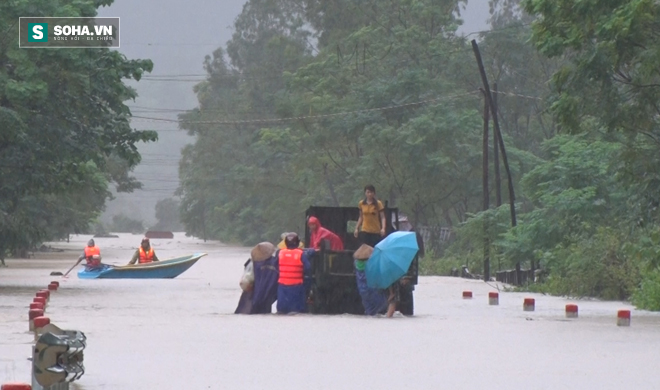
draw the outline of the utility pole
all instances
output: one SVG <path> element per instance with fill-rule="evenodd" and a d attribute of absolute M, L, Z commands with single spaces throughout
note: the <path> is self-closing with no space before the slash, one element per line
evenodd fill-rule
<path fill-rule="evenodd" d="M 511 220 L 512 226 L 517 226 L 515 207 L 515 197 L 512 179 L 504 143 L 501 134 L 496 107 L 495 107 L 482 60 L 476 40 L 471 41 L 484 87 L 486 97 L 493 117 L 494 129 L 497 134 L 498 143 L 501 151 L 504 165 L 508 180 L 509 200 L 510 204 Z"/>
<path fill-rule="evenodd" d="M 496 198 L 496 207 L 502 206 L 501 187 L 500 166 L 499 161 L 498 134 L 495 130 L 493 133 L 493 153 L 495 182 Z M 498 99 L 498 84 L 494 82 L 493 99 L 496 112 L 498 109 L 497 101 Z"/>
<path fill-rule="evenodd" d="M 489 146 L 489 105 L 486 96 L 486 92 L 482 89 L 484 96 L 484 109 L 483 118 L 484 122 L 483 133 L 483 161 L 482 165 L 483 171 L 482 181 L 483 195 L 483 207 L 484 213 L 487 213 L 489 208 L 489 190 L 488 186 L 489 170 L 488 158 Z M 490 248 L 488 232 L 488 221 L 487 214 L 485 214 L 483 230 L 484 228 L 484 240 L 483 247 L 484 264 L 483 266 L 484 278 L 485 282 L 490 280 Z"/>

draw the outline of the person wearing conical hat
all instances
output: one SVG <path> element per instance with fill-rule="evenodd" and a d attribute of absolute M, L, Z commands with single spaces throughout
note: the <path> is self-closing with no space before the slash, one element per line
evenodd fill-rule
<path fill-rule="evenodd" d="M 388 298 L 387 293 L 383 290 L 369 287 L 367 283 L 366 270 L 366 264 L 373 252 L 373 247 L 363 243 L 354 253 L 353 256 L 355 260 L 355 272 L 358 291 L 361 297 L 363 305 L 365 309 L 365 314 L 370 315 L 385 314 L 391 305 L 388 302 Z"/>
<path fill-rule="evenodd" d="M 277 259 L 275 255 L 277 248 L 272 244 L 268 242 L 261 242 L 252 249 L 250 255 L 250 259 L 243 265 L 247 269 L 251 263 L 254 280 L 248 288 L 244 288 L 237 307 L 234 314 L 268 314 L 272 312 L 272 305 L 277 301 L 277 293 L 279 273 L 277 267 Z"/>
<path fill-rule="evenodd" d="M 251 252 L 251 260 L 253 261 L 254 275 L 254 284 L 252 300 L 252 314 L 266 314 L 272 312 L 272 305 L 277 301 L 277 294 L 279 273 L 277 265 L 276 248 L 274 245 L 268 242 L 261 242 Z"/>

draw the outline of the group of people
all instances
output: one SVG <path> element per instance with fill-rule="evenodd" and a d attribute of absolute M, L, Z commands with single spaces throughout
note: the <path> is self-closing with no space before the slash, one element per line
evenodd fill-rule
<path fill-rule="evenodd" d="M 266 242 L 258 244 L 252 251 L 250 260 L 244 265 L 251 270 L 250 283 L 241 284 L 244 290 L 235 313 L 248 314 L 257 314 L 270 313 L 273 303 L 277 302 L 277 313 L 302 313 L 307 311 L 307 298 L 310 288 L 311 255 L 323 248 L 333 251 L 344 251 L 344 243 L 339 236 L 321 225 L 319 219 L 313 216 L 306 221 L 310 231 L 309 248 L 305 248 L 298 235 L 292 232 L 284 233 L 278 247 Z M 385 208 L 382 202 L 376 198 L 376 192 L 373 185 L 367 185 L 364 189 L 365 196 L 358 204 L 360 214 L 353 234 L 363 245 L 354 253 L 356 282 L 367 315 L 385 314 L 389 317 L 393 316 L 398 298 L 398 284 L 393 285 L 386 291 L 368 287 L 365 271 L 367 261 L 373 249 L 386 235 L 386 223 Z M 144 264 L 159 260 L 150 244 L 150 239 L 145 237 L 128 264 Z M 77 262 L 86 261 L 86 267 L 91 268 L 101 267 L 101 250 L 91 238 Z"/>
<path fill-rule="evenodd" d="M 127 265 L 132 265 L 138 262 L 141 264 L 148 263 L 159 260 L 153 248 L 151 247 L 149 238 L 146 237 L 142 239 L 140 247 L 136 251 Z M 90 239 L 87 244 L 82 253 L 78 259 L 78 264 L 84 260 L 86 260 L 86 267 L 90 269 L 101 267 L 101 252 L 99 247 L 95 245 L 94 239 Z"/>
<path fill-rule="evenodd" d="M 246 270 L 250 270 L 252 283 L 246 285 L 236 310 L 236 314 L 258 314 L 271 313 L 271 306 L 277 301 L 277 313 L 301 313 L 307 311 L 307 298 L 311 286 L 309 274 L 311 267 L 310 258 L 312 254 L 322 248 L 337 251 L 344 251 L 344 243 L 338 235 L 323 227 L 318 218 L 311 216 L 307 222 L 310 232 L 309 248 L 305 249 L 297 233 L 283 233 L 281 242 L 276 247 L 266 242 L 258 244 L 252 252 L 250 260 L 245 264 Z M 368 287 L 365 271 L 367 261 L 373 249 L 386 235 L 386 225 L 385 206 L 376 197 L 374 185 L 366 185 L 364 191 L 365 196 L 358 204 L 360 214 L 353 234 L 363 245 L 355 254 L 355 271 L 357 286 L 367 315 L 386 314 L 389 318 L 395 313 L 399 290 L 394 286 L 385 291 Z"/>
<path fill-rule="evenodd" d="M 354 236 L 359 238 L 363 245 L 354 253 L 355 263 L 354 261 L 357 286 L 367 315 L 386 314 L 387 317 L 392 317 L 396 309 L 396 305 L 399 300 L 399 289 L 396 283 L 385 291 L 367 286 L 366 264 L 375 246 L 386 236 L 386 223 L 385 208 L 381 201 L 376 198 L 376 191 L 374 185 L 367 185 L 364 189 L 365 197 L 357 203 L 360 213 L 354 231 Z"/>
<path fill-rule="evenodd" d="M 284 233 L 283 243 L 284 247 L 276 247 L 268 242 L 262 242 L 252 249 L 250 258 L 245 265 L 245 271 L 241 285 L 243 291 L 235 314 L 262 314 L 271 313 L 271 306 L 277 301 L 277 312 L 282 314 L 306 312 L 308 291 L 310 286 L 308 277 L 311 269 L 310 256 L 316 250 L 312 248 L 306 249 L 302 247 L 300 238 L 295 232 Z"/>

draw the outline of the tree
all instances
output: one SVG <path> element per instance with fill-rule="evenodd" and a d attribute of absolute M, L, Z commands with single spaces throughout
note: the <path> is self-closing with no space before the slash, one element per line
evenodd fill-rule
<path fill-rule="evenodd" d="M 626 166 L 623 171 L 629 184 L 637 186 L 637 201 L 643 205 L 641 217 L 648 221 L 659 219 L 658 206 L 660 202 L 660 175 L 659 165 L 660 131 L 658 102 L 660 98 L 659 68 L 660 62 L 657 55 L 660 47 L 657 37 L 660 26 L 660 4 L 652 0 L 572 1 L 526 0 L 523 5 L 529 13 L 539 16 L 533 27 L 533 39 L 540 52 L 551 57 L 563 57 L 569 60 L 567 64 L 554 73 L 553 80 L 556 95 L 551 108 L 564 132 L 584 132 L 595 127 L 605 131 L 625 134 L 627 147 L 623 152 Z"/>
<path fill-rule="evenodd" d="M 181 219 L 189 234 L 229 241 L 256 242 L 280 236 L 281 229 L 295 230 L 290 222 L 298 217 L 290 214 L 288 219 L 278 218 L 291 209 L 276 207 L 273 199 L 289 199 L 297 191 L 290 192 L 291 183 L 278 180 L 268 174 L 278 163 L 265 159 L 258 146 L 262 124 L 257 122 L 230 123 L 248 117 L 256 119 L 277 116 L 276 103 L 285 87 L 284 71 L 295 71 L 311 51 L 307 39 L 309 35 L 304 28 L 298 7 L 291 1 L 269 0 L 254 0 L 247 2 L 235 24 L 236 32 L 227 46 L 227 54 L 221 48 L 205 59 L 205 68 L 208 74 L 207 80 L 195 87 L 200 103 L 200 108 L 181 116 L 182 127 L 199 138 L 195 144 L 184 149 L 180 168 L 181 184 Z M 278 217 L 271 217 L 268 212 L 274 212 Z M 203 122 L 226 122 L 216 124 Z"/>
<path fill-rule="evenodd" d="M 112 217 L 112 225 L 110 230 L 113 232 L 121 232 L 139 234 L 144 233 L 145 229 L 142 221 L 136 220 L 129 217 L 123 214 L 119 214 Z"/>
<path fill-rule="evenodd" d="M 226 54 L 218 48 L 205 62 L 209 78 L 196 87 L 200 108 L 181 116 L 182 127 L 200 138 L 184 151 L 181 166 L 181 214 L 188 233 L 247 243 L 273 239 L 285 230 L 302 230 L 304 210 L 311 204 L 354 205 L 361 196 L 364 184 L 375 183 L 380 197 L 410 214 L 414 224 L 455 224 L 465 221 L 469 213 L 480 210 L 481 102 L 472 80 L 479 77 L 467 42 L 454 34 L 461 21 L 454 15 L 461 1 L 400 0 L 332 3 L 313 1 L 249 1 L 235 24 L 236 31 Z M 514 159 L 513 170 L 517 180 L 534 165 L 532 156 L 513 147 L 510 152 Z M 542 140 L 534 126 L 534 134 L 527 143 Z M 318 38 L 317 47 L 310 46 L 310 37 Z M 268 117 L 281 120 L 259 122 Z"/>
<path fill-rule="evenodd" d="M 157 219 L 156 225 L 152 226 L 150 230 L 180 231 L 184 228 L 180 221 L 179 214 L 179 209 L 180 207 L 179 202 L 171 198 L 167 198 L 157 202 L 155 206 L 155 215 Z"/>
<path fill-rule="evenodd" d="M 15 24 L 20 16 L 96 16 L 96 7 L 111 4 L 110 0 L 97 1 L 91 0 L 58 2 L 18 0 L 0 3 L 0 31 L 4 32 L 0 45 L 0 257 L 8 251 L 27 248 L 45 239 L 60 236 L 66 231 L 81 229 L 99 214 L 108 195 L 107 184 L 113 182 L 121 191 L 129 191 L 139 186 L 127 173 L 141 161 L 135 143 L 156 140 L 156 132 L 134 130 L 129 126 L 130 112 L 124 101 L 136 98 L 136 92 L 122 83 L 124 78 L 139 80 L 142 74 L 152 70 L 151 60 L 128 60 L 119 52 L 106 49 L 90 49 L 24 50 L 18 48 L 18 29 Z"/>

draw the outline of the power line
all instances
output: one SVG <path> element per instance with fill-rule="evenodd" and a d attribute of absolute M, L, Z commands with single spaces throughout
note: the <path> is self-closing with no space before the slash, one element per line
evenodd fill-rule
<path fill-rule="evenodd" d="M 197 121 L 181 121 L 172 119 L 138 116 L 134 116 L 131 118 L 138 118 L 138 120 L 150 122 L 166 122 L 184 124 L 241 124 L 264 123 L 274 123 L 301 120 L 313 120 L 346 115 L 389 110 L 422 105 L 438 102 L 445 100 L 450 100 L 479 93 L 480 91 L 476 90 L 467 93 L 431 99 L 410 103 L 392 106 L 355 110 L 328 114 L 300 116 L 296 117 L 243 120 L 227 121 L 219 120 Z"/>

